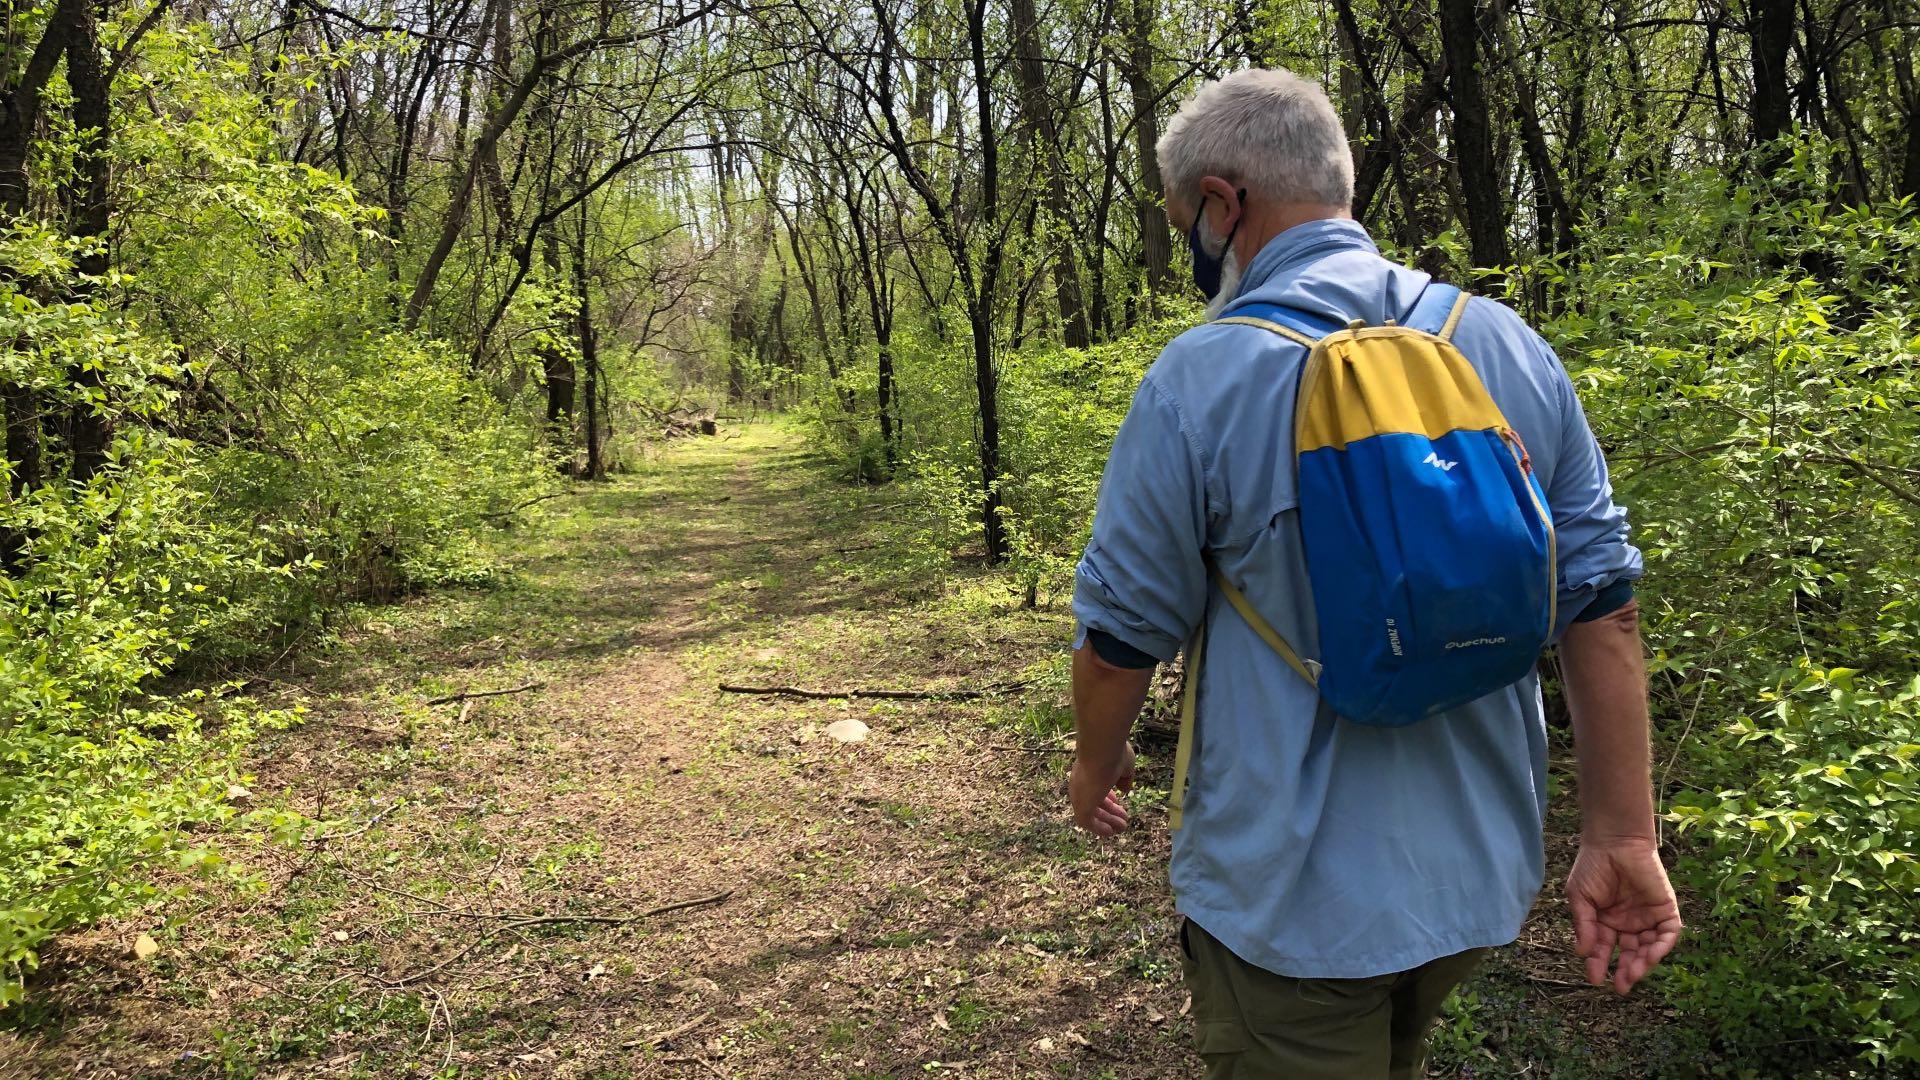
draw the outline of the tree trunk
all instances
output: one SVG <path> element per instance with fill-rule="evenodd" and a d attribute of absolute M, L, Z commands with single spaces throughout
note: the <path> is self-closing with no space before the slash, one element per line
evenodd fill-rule
<path fill-rule="evenodd" d="M 1788 154 L 1783 147 L 1772 145 L 1790 131 L 1792 125 L 1788 67 L 1794 33 L 1794 0 L 1754 0 L 1750 16 L 1750 32 L 1754 87 L 1750 108 L 1753 142 L 1756 147 L 1768 147 L 1761 152 L 1760 166 L 1763 179 L 1785 164 Z"/>
<path fill-rule="evenodd" d="M 580 286 L 578 324 L 578 338 L 584 370 L 585 478 L 589 480 L 602 480 L 606 476 L 602 441 L 600 406 L 602 376 L 597 345 L 597 333 L 593 324 L 588 292 L 583 278 Z"/>
<path fill-rule="evenodd" d="M 974 356 L 980 423 L 980 462 L 983 491 L 982 515 L 983 537 L 988 561 L 997 564 L 1005 561 L 1007 546 L 998 487 L 1000 475 L 1000 435 L 997 404 L 997 372 L 994 365 L 993 314 L 1005 249 L 999 243 L 990 243 L 980 259 L 980 272 L 968 304 Z M 998 136 L 995 127 L 991 75 L 985 56 L 987 0 L 970 0 L 968 7 L 968 33 L 975 89 L 976 121 L 979 130 L 982 185 L 981 225 L 991 234 L 1000 224 Z"/>
<path fill-rule="evenodd" d="M 601 439 L 600 386 L 602 381 L 597 344 L 597 335 L 592 316 L 588 254 L 589 226 L 587 204 L 583 201 L 580 206 L 579 233 L 574 247 L 573 274 L 577 293 L 576 334 L 584 373 L 585 479 L 598 481 L 606 476 Z"/>
<path fill-rule="evenodd" d="M 60 0 L 50 15 L 41 36 L 15 80 L 0 89 L 0 228 L 10 228 L 26 214 L 29 192 L 26 165 L 41 110 L 43 90 L 57 68 L 86 9 L 86 0 Z M 6 454 L 10 467 L 10 491 L 14 499 L 42 483 L 41 404 L 30 386 L 0 383 L 0 411 L 4 412 Z M 25 538 L 9 531 L 0 534 L 0 563 L 10 570 L 16 567 Z"/>
<path fill-rule="evenodd" d="M 984 542 L 988 561 L 997 564 L 1005 561 L 1007 546 L 998 488 L 1000 473 L 1000 434 L 997 407 L 997 374 L 993 360 L 993 327 L 991 315 L 982 305 L 976 305 L 970 313 L 980 426 L 979 463 L 983 488 L 982 517 Z"/>
<path fill-rule="evenodd" d="M 1920 200 L 1920 97 L 1907 103 L 1906 138 L 1904 158 L 1899 185 L 1896 195 L 1910 197 Z"/>
<path fill-rule="evenodd" d="M 1914 58 L 1916 50 L 1909 47 L 1911 40 L 1905 34 L 1895 34 L 1891 58 L 1894 75 L 1894 85 L 1898 92 L 1894 107 L 1895 115 L 1900 116 L 1905 134 L 1895 196 L 1910 196 L 1920 201 L 1920 78 L 1916 78 Z M 1884 7 L 1888 23 L 1896 21 L 1896 8 L 1889 1 Z"/>
<path fill-rule="evenodd" d="M 877 235 L 868 225 L 864 190 L 855 188 L 850 178 L 846 178 L 841 189 L 842 200 L 848 211 L 856 259 L 875 337 L 877 356 L 877 416 L 886 468 L 890 474 L 898 462 L 898 435 L 895 412 L 895 383 L 894 358 L 891 349 L 891 333 L 894 320 L 893 290 Z"/>
<path fill-rule="evenodd" d="M 562 328 L 555 324 L 548 331 L 549 340 L 535 350 L 541 363 L 546 394 L 545 417 L 550 443 L 560 457 L 559 468 L 563 475 L 573 475 L 573 419 L 576 402 L 576 369 L 569 352 L 557 340 Z M 543 261 L 550 279 L 557 282 L 560 276 L 558 238 L 549 230 L 543 238 Z"/>
<path fill-rule="evenodd" d="M 57 66 L 84 11 L 86 0 L 60 0 L 49 16 L 40 38 L 16 77 L 0 88 L 0 229 L 10 229 L 26 214 L 29 192 L 26 165 L 42 105 L 42 92 Z M 5 444 L 10 494 L 15 500 L 44 482 L 41 436 L 41 401 L 29 385 L 0 383 L 0 415 L 4 416 Z M 11 574 L 19 572 L 28 535 L 14 529 L 0 529 L 0 568 Z M 0 266 L 0 274 L 12 275 L 10 269 Z"/>
<path fill-rule="evenodd" d="M 90 5 L 82 5 L 67 52 L 68 81 L 73 97 L 72 118 L 79 137 L 75 179 L 66 192 L 70 234 L 89 243 L 76 265 L 81 277 L 74 299 L 92 302 L 98 283 L 108 270 L 107 235 L 110 221 L 109 156 L 111 137 L 111 112 L 109 88 L 99 36 L 98 10 Z M 113 432 L 103 371 L 84 365 L 70 369 L 69 377 L 82 399 L 73 406 L 67 421 L 71 479 L 83 483 L 92 478 L 105 463 Z"/>
<path fill-rule="evenodd" d="M 1074 348 L 1087 348 L 1092 338 L 1073 245 L 1066 163 L 1046 86 L 1044 62 L 1040 49 L 1034 0 L 1010 0 L 1016 56 L 1015 70 L 1021 90 L 1022 111 L 1028 123 L 1033 148 L 1046 173 L 1043 191 L 1050 220 L 1050 243 L 1056 299 L 1061 319 L 1064 344 Z"/>
<path fill-rule="evenodd" d="M 1530 78 L 1516 67 L 1517 109 L 1521 123 L 1523 149 L 1532 172 L 1540 221 L 1540 246 L 1543 254 L 1571 251 L 1572 232 L 1576 222 L 1561 179 L 1561 173 L 1555 166 L 1538 109 L 1535 88 Z"/>
<path fill-rule="evenodd" d="M 1152 76 L 1153 55 L 1151 33 L 1155 16 L 1154 0 L 1125 0 L 1128 15 L 1126 76 L 1134 109 L 1136 146 L 1140 164 L 1140 193 L 1136 205 L 1148 294 L 1156 299 L 1170 290 L 1172 248 L 1164 205 L 1165 198 L 1157 155 L 1159 135 L 1156 98 Z"/>
<path fill-rule="evenodd" d="M 1475 0 L 1440 0 L 1440 26 L 1453 102 L 1453 147 L 1463 198 L 1472 259 L 1477 267 L 1502 267 L 1512 262 L 1507 236 L 1502 190 L 1482 76 L 1479 23 Z"/>

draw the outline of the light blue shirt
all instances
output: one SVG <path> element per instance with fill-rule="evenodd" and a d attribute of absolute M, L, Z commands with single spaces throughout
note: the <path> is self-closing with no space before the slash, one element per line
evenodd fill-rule
<path fill-rule="evenodd" d="M 1207 552 L 1277 629 L 1309 657 L 1318 653 L 1296 512 L 1292 413 L 1305 348 L 1256 326 L 1207 324 L 1178 336 L 1150 368 L 1115 439 L 1102 483 L 1091 539 L 1078 567 L 1074 606 L 1080 637 L 1097 628 L 1162 660 L 1172 659 L 1204 616 L 1208 627 L 1183 828 L 1175 834 L 1170 876 L 1178 908 L 1246 961 L 1294 978 L 1360 978 L 1402 971 L 1447 954 L 1514 941 L 1542 883 L 1547 739 L 1537 676 L 1408 728 L 1369 728 L 1337 719 L 1210 586 L 1202 555 Z M 1476 297 L 1453 338 L 1525 444 L 1547 496 L 1558 536 L 1559 632 L 1605 587 L 1643 571 L 1570 380 L 1550 347 L 1505 306 Z M 1430 277 L 1384 260 L 1357 222 L 1324 219 L 1294 227 L 1269 242 L 1249 264 L 1232 304 L 1275 303 L 1335 321 L 1401 319 Z"/>

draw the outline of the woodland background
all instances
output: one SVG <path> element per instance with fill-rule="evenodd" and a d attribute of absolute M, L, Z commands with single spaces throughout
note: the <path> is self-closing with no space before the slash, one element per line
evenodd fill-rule
<path fill-rule="evenodd" d="M 155 866 L 234 874 L 222 836 L 299 836 L 300 817 L 233 798 L 249 740 L 300 717 L 250 700 L 242 676 L 324 635 L 342 612 L 430 587 L 492 583 L 494 540 L 539 529 L 544 501 L 628 466 L 701 414 L 788 411 L 854 483 L 889 484 L 903 572 L 932 589 L 957 560 L 995 563 L 1021 603 L 1062 604 L 1113 429 L 1158 347 L 1200 315 L 1164 210 L 1153 146 L 1171 109 L 1202 80 L 1248 64 L 1283 65 L 1325 82 L 1346 120 L 1359 167 L 1354 212 L 1392 254 L 1513 304 L 1544 330 L 1575 376 L 1646 555 L 1659 797 L 1691 928 L 1658 987 L 1744 1075 L 1905 1074 L 1920 1068 L 1920 773 L 1920 407 L 1920 74 L 1920 7 L 1911 0 L 935 0 L 867 5 L 601 0 L 0 0 L 0 370 L 8 477 L 0 522 L 0 1009 L 31 994 L 36 957 L 51 936 L 150 899 Z"/>

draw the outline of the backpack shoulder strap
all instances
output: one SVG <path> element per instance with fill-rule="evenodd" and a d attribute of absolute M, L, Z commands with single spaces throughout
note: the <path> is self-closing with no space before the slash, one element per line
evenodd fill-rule
<path fill-rule="evenodd" d="M 1186 651 L 1186 665 L 1181 698 L 1179 731 L 1174 762 L 1174 775 L 1168 798 L 1170 828 L 1176 832 L 1182 827 L 1186 789 L 1197 717 L 1197 698 L 1204 648 L 1206 621 L 1204 614 Z M 1270 623 L 1254 609 L 1240 590 L 1209 560 L 1212 580 L 1234 608 L 1264 642 L 1293 670 L 1310 685 L 1317 687 L 1321 665 L 1311 660 L 1303 660 Z"/>
<path fill-rule="evenodd" d="M 1450 341 L 1471 297 L 1469 293 L 1452 285 L 1430 284 L 1421 294 L 1402 321 L 1408 327 L 1434 334 L 1443 340 Z"/>
<path fill-rule="evenodd" d="M 1217 567 L 1212 570 L 1213 581 L 1234 608 L 1264 642 L 1297 674 L 1311 685 L 1318 685 L 1319 666 L 1316 662 L 1302 659 L 1273 626 L 1253 607 L 1244 594 Z"/>
<path fill-rule="evenodd" d="M 1327 319 L 1275 304 L 1248 304 L 1235 309 L 1234 314 L 1215 320 L 1215 323 L 1249 325 L 1261 327 L 1310 348 L 1322 338 L 1343 328 Z"/>
<path fill-rule="evenodd" d="M 1183 675 L 1178 734 L 1174 762 L 1174 774 L 1168 796 L 1169 824 L 1171 830 L 1177 832 L 1183 825 L 1184 803 L 1196 723 L 1196 699 L 1205 639 L 1206 622 L 1204 615 L 1186 649 L 1186 662 Z"/>

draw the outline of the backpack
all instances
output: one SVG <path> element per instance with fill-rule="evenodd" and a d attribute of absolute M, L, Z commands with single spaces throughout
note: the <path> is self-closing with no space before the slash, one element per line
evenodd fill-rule
<path fill-rule="evenodd" d="M 1216 566 L 1211 578 L 1230 604 L 1337 715 L 1356 724 L 1406 726 L 1518 682 L 1532 669 L 1556 622 L 1555 536 L 1545 497 L 1524 447 L 1473 368 L 1450 340 L 1470 297 L 1451 285 L 1425 289 L 1401 325 L 1368 326 L 1358 319 L 1344 327 L 1277 305 L 1245 305 L 1218 323 L 1260 326 L 1307 349 L 1294 409 L 1297 509 L 1321 650 L 1318 660 L 1302 658 Z M 1205 622 L 1190 645 L 1172 804 L 1176 829 L 1185 785 Z"/>

